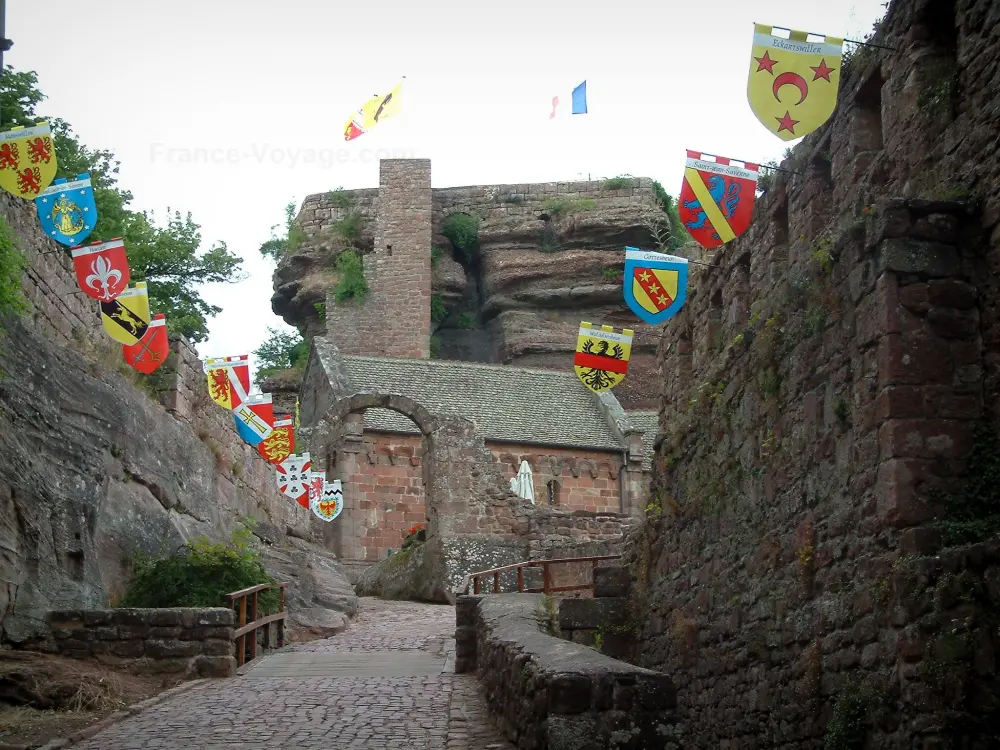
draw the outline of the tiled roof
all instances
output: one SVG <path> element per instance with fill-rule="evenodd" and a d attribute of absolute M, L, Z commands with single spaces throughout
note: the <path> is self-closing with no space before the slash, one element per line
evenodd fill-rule
<path fill-rule="evenodd" d="M 599 411 L 596 400 L 573 373 L 529 369 L 455 361 L 342 356 L 345 367 L 354 389 L 406 395 L 435 414 L 460 416 L 473 420 L 485 439 L 540 445 L 559 445 L 621 451 L 623 445 L 615 436 Z M 365 414 L 365 426 L 369 429 L 392 432 L 417 433 L 416 424 L 396 412 L 382 409 L 368 409 Z"/>
<path fill-rule="evenodd" d="M 630 411 L 626 413 L 633 426 L 638 430 L 642 430 L 643 464 L 643 470 L 651 470 L 654 453 L 653 445 L 657 435 L 659 419 L 657 411 Z"/>

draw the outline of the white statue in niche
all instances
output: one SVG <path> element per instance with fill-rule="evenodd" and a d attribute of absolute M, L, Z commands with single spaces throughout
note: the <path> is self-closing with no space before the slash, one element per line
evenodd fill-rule
<path fill-rule="evenodd" d="M 526 460 L 522 460 L 518 474 L 510 480 L 510 488 L 512 492 L 534 504 L 535 500 L 532 471 L 530 466 Z"/>

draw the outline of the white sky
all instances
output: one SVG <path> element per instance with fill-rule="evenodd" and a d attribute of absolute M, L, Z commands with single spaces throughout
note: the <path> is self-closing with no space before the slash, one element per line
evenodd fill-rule
<path fill-rule="evenodd" d="M 7 34 L 16 44 L 3 60 L 18 70 L 35 70 L 47 99 L 39 111 L 67 120 L 88 147 L 113 149 L 121 162 L 120 184 L 134 193 L 133 209 L 192 211 L 207 244 L 221 239 L 243 259 L 248 278 L 239 284 L 206 286 L 204 297 L 224 310 L 210 321 L 210 338 L 198 347 L 202 357 L 244 354 L 259 346 L 268 326 L 289 330 L 270 309 L 272 263 L 257 252 L 290 200 L 342 186 L 349 189 L 378 186 L 378 155 L 431 158 L 433 187 L 601 178 L 625 173 L 657 179 L 675 196 L 680 190 L 686 148 L 760 163 L 780 156 L 788 146 L 757 122 L 745 98 L 754 21 L 858 40 L 884 12 L 880 0 L 707 0 L 682 4 L 665 0 L 620 0 L 610 3 L 539 0 L 402 2 L 323 0 L 175 0 L 153 3 L 136 0 L 100 0 L 83 8 L 77 0 L 14 0 L 8 3 Z M 370 96 L 387 90 L 405 74 L 402 114 L 348 144 L 342 140 L 344 121 Z M 589 115 L 549 122 L 550 98 L 587 79 Z"/>

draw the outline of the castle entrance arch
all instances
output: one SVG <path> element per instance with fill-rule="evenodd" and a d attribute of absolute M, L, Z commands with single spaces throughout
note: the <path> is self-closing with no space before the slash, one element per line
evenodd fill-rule
<path fill-rule="evenodd" d="M 436 442 L 430 438 L 440 429 L 440 420 L 419 403 L 406 396 L 384 393 L 357 393 L 336 401 L 310 432 L 307 441 L 316 471 L 322 465 L 328 478 L 341 480 L 344 494 L 344 509 L 339 517 L 323 527 L 324 543 L 342 559 L 349 572 L 357 573 L 400 547 L 410 528 L 419 522 L 428 534 L 432 533 L 429 509 L 434 488 L 431 467 L 434 463 L 429 454 Z M 390 420 L 398 425 L 409 423 L 417 428 L 409 433 L 365 429 L 364 414 L 371 409 L 386 410 L 406 418 Z"/>

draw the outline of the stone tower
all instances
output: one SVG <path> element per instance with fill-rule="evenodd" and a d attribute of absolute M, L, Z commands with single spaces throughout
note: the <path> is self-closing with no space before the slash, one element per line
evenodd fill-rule
<path fill-rule="evenodd" d="M 430 159 L 392 159 L 380 161 L 380 180 L 377 203 L 374 251 L 364 257 L 364 274 L 370 291 L 364 301 L 338 305 L 329 291 L 326 308 L 327 334 L 343 354 L 427 359 L 430 354 L 431 248 L 432 226 L 431 169 Z"/>

